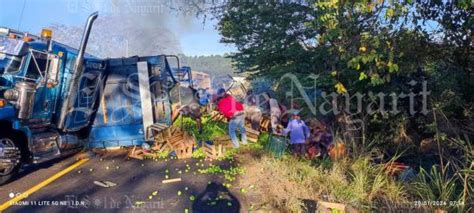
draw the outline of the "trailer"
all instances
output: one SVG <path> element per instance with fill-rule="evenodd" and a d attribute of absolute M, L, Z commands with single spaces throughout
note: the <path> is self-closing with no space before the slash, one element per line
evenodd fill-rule
<path fill-rule="evenodd" d="M 79 49 L 73 48 L 53 40 L 51 30 L 43 29 L 40 36 L 33 35 L 6 28 L 0 28 L 0 185 L 12 179 L 24 164 L 36 164 L 75 153 L 85 147 L 90 148 L 140 145 L 145 141 L 153 139 L 153 134 L 148 131 L 149 127 L 155 124 L 172 125 L 172 100 L 169 92 L 179 85 L 192 85 L 191 72 L 190 67 L 180 67 L 178 57 L 169 55 L 137 56 L 125 58 L 98 58 L 85 52 L 94 20 L 99 16 L 97 12 L 90 15 L 87 21 Z M 178 67 L 171 67 L 168 60 L 178 60 Z"/>

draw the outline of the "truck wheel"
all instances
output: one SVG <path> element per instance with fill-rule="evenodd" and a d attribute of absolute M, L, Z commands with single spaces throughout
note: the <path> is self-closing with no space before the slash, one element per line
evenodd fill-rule
<path fill-rule="evenodd" d="M 18 173 L 22 163 L 21 160 L 21 152 L 16 142 L 13 138 L 6 136 L 0 135 L 0 185 L 4 184 L 16 176 Z"/>

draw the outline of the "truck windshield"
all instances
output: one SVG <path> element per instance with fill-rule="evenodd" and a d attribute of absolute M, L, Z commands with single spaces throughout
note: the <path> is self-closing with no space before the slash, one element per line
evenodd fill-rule
<path fill-rule="evenodd" d="M 1 53 L 0 54 L 0 74 L 7 73 L 13 73 L 18 72 L 21 66 L 22 61 L 22 57 L 16 56 L 11 56 Z"/>
<path fill-rule="evenodd" d="M 23 58 L 23 57 L 27 52 L 28 46 L 25 42 L 21 40 L 8 38 L 4 37 L 0 37 L 0 73 L 14 73 L 19 71 Z"/>

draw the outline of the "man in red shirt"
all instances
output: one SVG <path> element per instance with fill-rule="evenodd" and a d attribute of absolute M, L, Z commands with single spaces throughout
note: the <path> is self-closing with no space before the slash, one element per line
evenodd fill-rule
<path fill-rule="evenodd" d="M 247 140 L 245 126 L 245 116 L 244 111 L 243 104 L 234 99 L 235 98 L 228 94 L 226 92 L 222 87 L 217 92 L 217 97 L 215 101 L 217 110 L 229 120 L 229 135 L 235 148 L 239 148 L 239 141 L 236 135 L 237 127 L 240 131 L 241 135 L 241 142 L 243 145 L 247 144 Z"/>

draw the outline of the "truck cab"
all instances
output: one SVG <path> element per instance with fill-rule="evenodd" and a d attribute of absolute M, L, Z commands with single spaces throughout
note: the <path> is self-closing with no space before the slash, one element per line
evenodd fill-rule
<path fill-rule="evenodd" d="M 94 97 L 99 95 L 98 85 L 92 85 L 98 83 L 101 76 L 101 72 L 105 67 L 105 62 L 87 54 L 82 60 L 84 64 L 84 70 L 79 85 L 80 90 L 73 95 L 79 99 L 86 99 L 90 102 L 82 101 L 83 111 L 65 114 L 64 125 L 58 129 L 62 105 L 64 105 L 71 85 L 74 71 L 74 63 L 77 57 L 78 50 L 67 46 L 51 39 L 52 31 L 44 29 L 40 36 L 36 36 L 6 28 L 0 28 L 0 169 L 0 183 L 6 182 L 18 171 L 22 164 L 39 163 L 69 154 L 80 149 L 81 145 L 81 138 L 77 131 L 87 126 L 94 110 Z M 80 123 L 78 117 L 82 119 Z"/>

